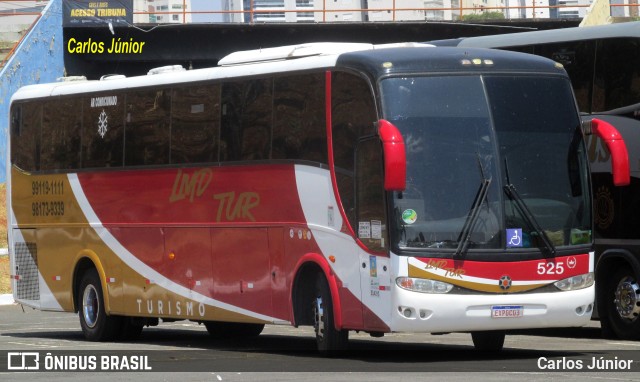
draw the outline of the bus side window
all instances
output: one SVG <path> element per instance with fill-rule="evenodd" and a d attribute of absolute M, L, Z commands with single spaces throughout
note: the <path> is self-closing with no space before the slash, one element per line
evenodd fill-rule
<path fill-rule="evenodd" d="M 171 113 L 171 163 L 202 163 L 218 161 L 218 140 L 220 128 L 220 84 L 179 88 L 173 89 Z"/>
<path fill-rule="evenodd" d="M 77 169 L 79 165 L 81 145 L 80 139 L 81 135 L 81 103 L 79 98 L 67 98 L 67 99 L 48 100 L 44 105 L 43 114 L 42 144 L 41 155 L 41 170 L 60 170 Z"/>
<path fill-rule="evenodd" d="M 569 75 L 573 86 L 576 100 L 581 111 L 587 112 L 591 112 L 592 90 L 594 76 L 595 44 L 593 41 L 582 41 L 582 42 L 548 44 L 542 44 L 535 47 L 535 54 L 549 58 L 562 64 Z"/>
<path fill-rule="evenodd" d="M 169 122 L 170 100 L 170 93 L 167 89 L 135 92 L 127 93 L 126 104 L 127 102 L 125 133 L 125 165 L 129 166 L 169 164 L 169 142 L 170 126 Z"/>
<path fill-rule="evenodd" d="M 21 105 L 16 105 L 11 108 L 11 135 L 15 137 L 19 137 L 20 136 L 21 126 L 21 112 L 22 108 Z"/>
<path fill-rule="evenodd" d="M 272 111 L 272 79 L 259 79 L 257 80 L 241 81 L 226 83 L 222 85 L 221 152 L 221 161 L 248 160 L 267 160 L 269 156 L 271 137 Z"/>
<path fill-rule="evenodd" d="M 595 72 L 596 76 L 594 84 L 594 101 L 593 112 L 608 111 L 637 104 L 640 96 L 640 44 L 637 38 L 618 38 L 614 39 L 603 39 L 598 42 L 597 60 Z"/>
<path fill-rule="evenodd" d="M 42 115 L 42 103 L 39 101 L 34 101 L 29 103 L 25 103 L 19 106 L 20 110 L 18 114 L 14 130 L 20 133 L 12 137 L 11 147 L 13 162 L 19 168 L 26 171 L 36 171 L 40 170 L 41 127 Z"/>
<path fill-rule="evenodd" d="M 125 98 L 123 93 L 118 94 L 108 93 L 84 97 L 82 103 L 82 113 L 83 117 L 82 130 L 82 168 L 119 167 L 123 166 L 124 125 L 123 121 Z"/>
<path fill-rule="evenodd" d="M 341 72 L 332 72 L 332 141 L 337 184 L 344 210 L 353 229 L 357 230 L 355 217 L 354 166 L 355 148 L 360 137 L 372 135 L 374 123 L 377 120 L 374 99 L 367 81 L 363 78 L 349 73 Z"/>
<path fill-rule="evenodd" d="M 388 244 L 388 239 L 386 225 L 386 216 L 382 149 L 380 140 L 377 136 L 373 136 L 359 141 L 356 151 L 356 189 L 357 211 L 357 227 L 354 227 L 360 240 L 370 249 L 374 251 L 384 251 Z"/>
<path fill-rule="evenodd" d="M 271 159 L 300 159 L 323 163 L 328 163 L 327 150 L 325 116 L 325 89 L 323 73 L 311 73 L 299 75 L 282 77 L 276 77 L 274 81 L 274 116 L 273 135 L 271 155 Z"/>

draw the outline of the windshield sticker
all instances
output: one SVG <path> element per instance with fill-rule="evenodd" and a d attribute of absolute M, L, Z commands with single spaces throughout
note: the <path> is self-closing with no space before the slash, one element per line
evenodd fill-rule
<path fill-rule="evenodd" d="M 359 222 L 359 224 L 358 237 L 362 239 L 370 239 L 371 237 L 371 223 L 368 221 L 361 221 L 363 222 Z"/>
<path fill-rule="evenodd" d="M 415 210 L 411 209 L 406 209 L 402 214 L 402 220 L 407 224 L 412 224 L 416 222 L 417 218 L 417 214 Z"/>
<path fill-rule="evenodd" d="M 370 277 L 377 277 L 377 260 L 376 256 L 371 256 L 370 254 Z"/>
<path fill-rule="evenodd" d="M 99 114 L 98 125 L 98 133 L 101 137 L 103 139 L 108 130 L 108 116 L 104 110 L 103 109 L 100 115 Z"/>
<path fill-rule="evenodd" d="M 371 223 L 371 235 L 372 239 L 382 239 L 382 225 L 380 220 L 372 220 Z"/>
<path fill-rule="evenodd" d="M 508 229 L 506 230 L 507 248 L 522 247 L 523 247 L 522 238 L 522 229 L 520 228 L 516 228 L 514 229 Z"/>

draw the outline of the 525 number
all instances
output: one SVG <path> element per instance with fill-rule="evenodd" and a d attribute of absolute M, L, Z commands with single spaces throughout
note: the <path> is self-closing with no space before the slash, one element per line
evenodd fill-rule
<path fill-rule="evenodd" d="M 537 274 L 542 275 L 546 274 L 549 275 L 553 275 L 555 274 L 560 275 L 564 273 L 564 262 L 555 262 L 557 263 L 549 262 L 541 262 L 537 264 Z"/>

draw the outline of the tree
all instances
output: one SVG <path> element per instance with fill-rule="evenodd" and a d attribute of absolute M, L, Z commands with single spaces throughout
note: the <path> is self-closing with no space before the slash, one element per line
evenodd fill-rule
<path fill-rule="evenodd" d="M 463 21 L 483 21 L 488 20 L 505 19 L 505 17 L 503 13 L 498 11 L 492 11 L 490 12 L 482 12 L 477 14 L 473 14 L 465 15 L 462 18 Z"/>

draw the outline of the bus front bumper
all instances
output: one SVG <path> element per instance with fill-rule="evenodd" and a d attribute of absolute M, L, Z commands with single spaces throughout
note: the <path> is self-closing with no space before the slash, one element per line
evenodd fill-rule
<path fill-rule="evenodd" d="M 391 331 L 402 332 L 458 332 L 556 327 L 574 327 L 587 325 L 591 318 L 596 287 L 592 286 L 581 290 L 543 293 L 479 295 L 443 294 L 427 294 L 394 288 L 393 309 L 391 313 Z"/>

